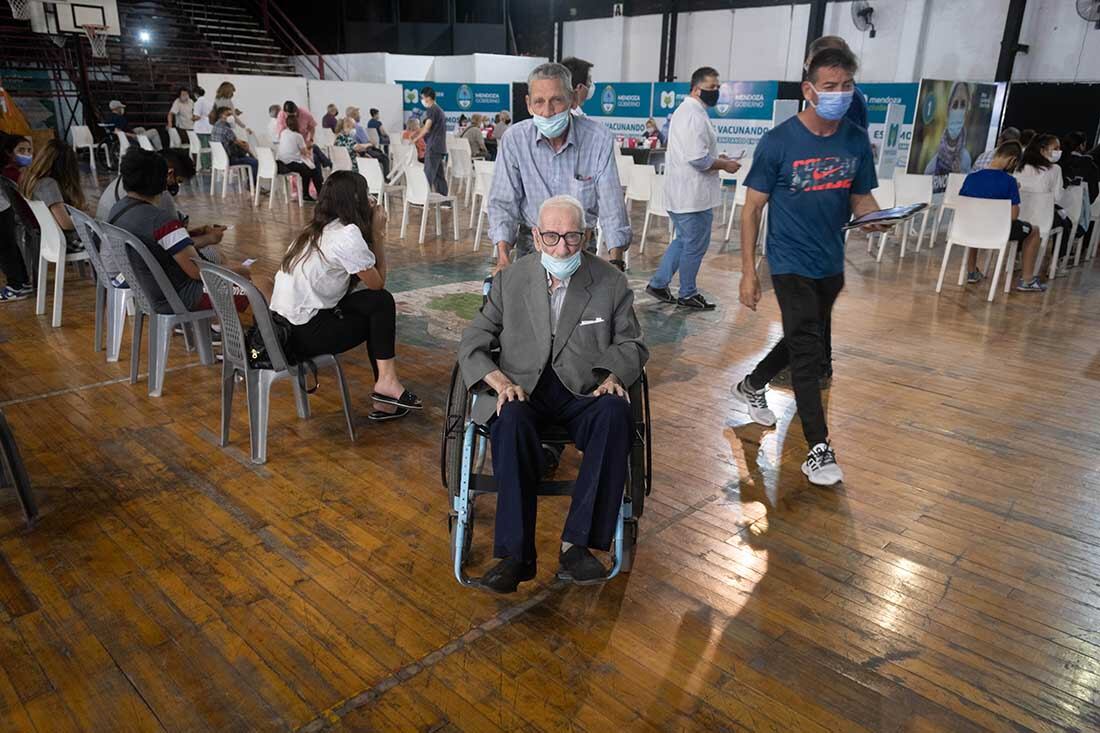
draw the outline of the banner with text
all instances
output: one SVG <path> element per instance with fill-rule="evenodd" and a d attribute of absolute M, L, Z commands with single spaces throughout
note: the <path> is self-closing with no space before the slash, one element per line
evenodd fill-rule
<path fill-rule="evenodd" d="M 586 115 L 604 124 L 617 136 L 638 137 L 644 132 L 646 120 L 651 116 L 653 85 L 649 83 L 615 82 L 600 82 L 595 85 L 595 94 L 582 105 L 582 109 Z"/>
<path fill-rule="evenodd" d="M 861 83 L 857 86 L 867 99 L 868 131 L 877 158 L 887 133 L 886 118 L 888 106 L 892 104 L 904 106 L 905 112 L 899 131 L 896 164 L 898 168 L 906 169 L 908 154 L 912 138 L 914 114 L 919 84 L 915 83 Z"/>
<path fill-rule="evenodd" d="M 436 103 L 446 115 L 449 130 L 453 132 L 456 128 L 459 117 L 463 115 L 467 117 L 474 113 L 486 114 L 491 117 L 502 111 L 511 111 L 511 86 L 506 84 L 445 83 L 418 81 L 398 81 L 403 89 L 403 122 L 414 116 L 423 119 L 425 110 L 420 100 L 420 89 L 430 85 L 436 94 Z"/>
<path fill-rule="evenodd" d="M 750 156 L 762 136 L 772 127 L 773 107 L 778 95 L 778 81 L 761 81 L 745 82 L 735 81 L 721 83 L 718 103 L 708 111 L 717 134 L 719 151 L 736 156 L 743 151 Z M 653 115 L 660 127 L 690 92 L 690 83 L 653 83 Z"/>

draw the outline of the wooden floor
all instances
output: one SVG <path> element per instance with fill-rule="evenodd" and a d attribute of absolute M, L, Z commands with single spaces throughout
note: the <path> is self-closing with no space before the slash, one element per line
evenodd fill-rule
<path fill-rule="evenodd" d="M 834 314 L 835 378 L 827 403 L 832 438 L 848 480 L 834 491 L 811 488 L 798 470 L 807 450 L 789 390 L 770 393 L 781 423 L 771 431 L 749 423 L 727 391 L 780 335 L 777 306 L 769 292 L 756 315 L 736 305 L 739 255 L 722 251 L 720 233 L 703 268 L 700 286 L 722 304 L 715 313 L 684 313 L 639 296 L 637 307 L 650 343 L 656 486 L 646 508 L 634 572 L 597 589 L 564 587 L 553 580 L 564 503 L 547 499 L 540 520 L 540 575 L 513 597 L 499 598 L 459 587 L 450 572 L 447 498 L 439 485 L 438 440 L 445 392 L 462 320 L 477 303 L 486 250 L 475 255 L 467 238 L 389 245 L 398 302 L 401 375 L 428 405 L 424 413 L 382 426 L 366 421 L 372 379 L 364 351 L 347 355 L 360 438 L 348 442 L 333 380 L 323 374 L 311 420 L 298 420 L 287 385 L 275 388 L 267 466 L 249 464 L 245 405 L 238 395 L 230 447 L 217 447 L 218 368 L 201 367 L 176 338 L 162 399 L 127 381 L 128 330 L 117 365 L 92 350 L 92 287 L 69 273 L 62 328 L 34 315 L 32 301 L 0 306 L 0 405 L 21 441 L 43 516 L 28 533 L 10 491 L 0 497 L 0 717 L 4 730 L 337 731 L 1100 731 L 1100 273 L 1083 267 L 1042 295 L 1014 294 L 988 305 L 983 288 L 932 290 L 943 248 L 898 260 L 896 248 L 875 264 L 856 237 L 848 251 L 847 286 Z M 231 259 L 257 258 L 269 274 L 303 215 L 295 208 L 253 209 L 184 190 L 179 201 L 196 222 L 235 223 L 223 247 Z M 660 223 L 630 275 L 639 294 L 668 239 Z M 474 539 L 474 561 L 484 567 L 491 550 L 491 503 L 484 503 Z"/>

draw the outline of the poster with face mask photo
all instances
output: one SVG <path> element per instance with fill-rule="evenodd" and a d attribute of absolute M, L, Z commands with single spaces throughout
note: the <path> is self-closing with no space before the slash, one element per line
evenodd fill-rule
<path fill-rule="evenodd" d="M 907 168 L 908 173 L 934 176 L 933 190 L 937 193 L 945 191 L 948 173 L 970 173 L 974 160 L 990 145 L 996 134 L 996 121 L 999 117 L 997 84 L 923 79 L 921 83 L 916 105 L 912 139 Z"/>

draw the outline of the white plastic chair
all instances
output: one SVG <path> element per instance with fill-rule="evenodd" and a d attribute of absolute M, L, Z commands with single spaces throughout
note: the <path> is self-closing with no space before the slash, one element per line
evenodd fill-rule
<path fill-rule="evenodd" d="M 927 175 L 898 172 L 894 175 L 895 193 L 895 206 L 902 206 L 925 202 L 929 206 L 918 214 L 904 223 L 901 244 L 900 258 L 904 257 L 910 231 L 917 215 L 921 217 L 921 225 L 914 248 L 914 252 L 919 252 L 933 206 L 933 176 Z"/>
<path fill-rule="evenodd" d="M 331 158 L 333 171 L 342 170 L 351 171 L 355 170 L 351 157 L 347 149 L 342 146 L 335 146 L 332 150 Z"/>
<path fill-rule="evenodd" d="M 96 150 L 100 147 L 107 148 L 105 143 L 96 144 L 89 127 L 81 125 L 74 125 L 71 129 L 71 140 L 73 148 L 78 151 L 82 149 L 87 149 L 89 154 L 90 166 L 93 176 L 97 175 L 96 160 Z"/>
<path fill-rule="evenodd" d="M 441 236 L 442 229 L 441 222 L 441 205 L 450 202 L 455 241 L 459 240 L 458 209 L 456 197 L 431 192 L 422 165 L 418 163 L 409 167 L 405 174 L 406 186 L 400 235 L 401 239 L 405 239 L 410 206 L 418 206 L 422 209 L 421 222 L 418 243 L 423 244 L 429 207 L 435 206 L 436 235 Z"/>
<path fill-rule="evenodd" d="M 118 154 L 120 163 L 122 157 L 126 154 L 131 145 L 130 141 L 127 135 L 121 131 L 115 129 L 114 133 L 119 143 L 119 147 Z"/>
<path fill-rule="evenodd" d="M 470 228 L 474 228 L 474 219 L 476 214 L 477 224 L 474 239 L 474 251 L 479 250 L 483 221 L 487 219 L 487 199 L 491 188 L 495 165 L 493 161 L 477 160 L 473 162 L 474 168 L 474 184 L 472 188 L 472 193 L 470 207 L 471 211 Z"/>
<path fill-rule="evenodd" d="M 97 221 L 82 211 L 71 206 L 66 206 L 79 234 L 96 274 L 96 292 L 94 338 L 94 350 L 99 351 L 105 343 L 107 362 L 117 362 L 120 356 L 121 342 L 127 312 L 133 312 L 132 291 L 124 282 L 123 287 L 117 287 L 111 282 L 120 270 L 107 259 L 105 241 L 107 236 Z M 139 344 L 132 344 L 135 349 Z"/>
<path fill-rule="evenodd" d="M 177 128 L 173 127 L 168 127 L 167 129 L 169 140 L 169 148 L 183 148 L 188 147 L 183 142 Z"/>
<path fill-rule="evenodd" d="M 930 246 L 934 247 L 941 227 L 941 223 L 947 211 L 954 212 L 959 197 L 959 193 L 965 181 L 967 174 L 961 173 L 949 173 L 946 188 L 944 192 L 944 198 L 937 212 L 933 229 L 930 239 Z"/>
<path fill-rule="evenodd" d="M 1077 244 L 1076 251 L 1075 264 L 1080 262 L 1082 240 L 1076 240 L 1076 233 L 1084 205 L 1084 187 L 1080 185 L 1065 187 L 1059 203 L 1072 224 L 1069 230 L 1063 232 L 1062 243 L 1062 251 L 1067 261 L 1072 255 L 1075 243 Z M 1056 270 L 1052 261 L 1052 273 Z"/>
<path fill-rule="evenodd" d="M 625 195 L 625 200 L 628 214 L 630 213 L 631 203 L 635 201 L 648 203 L 651 197 L 653 184 L 656 174 L 656 167 L 649 165 L 634 165 L 630 172 L 630 177 Z"/>
<path fill-rule="evenodd" d="M 138 144 L 141 149 L 149 151 L 156 151 L 150 139 L 147 134 L 137 134 L 137 140 Z"/>
<path fill-rule="evenodd" d="M 321 148 L 331 158 L 329 153 L 335 144 L 335 135 L 331 129 L 322 127 L 318 127 L 315 131 L 314 136 L 314 144 Z"/>
<path fill-rule="evenodd" d="M 140 361 L 140 345 L 146 317 L 149 321 L 148 350 L 149 371 L 148 376 L 148 395 L 157 398 L 162 394 L 171 337 L 176 326 L 182 326 L 185 333 L 190 328 L 202 365 L 213 365 L 214 359 L 210 326 L 215 315 L 212 309 L 192 311 L 186 307 L 159 262 L 147 246 L 126 230 L 101 222 L 100 227 L 106 235 L 105 248 L 110 259 L 121 268 L 122 273 L 132 292 L 136 307 L 130 368 L 130 384 L 137 384 Z M 138 278 L 134 265 L 135 260 L 141 260 L 152 281 Z M 167 303 L 167 311 L 155 311 L 158 291 Z"/>
<path fill-rule="evenodd" d="M 620 182 L 624 189 L 628 186 L 632 176 L 631 171 L 635 165 L 634 158 L 621 154 L 617 149 L 614 154 L 618 174 Z"/>
<path fill-rule="evenodd" d="M 277 190 L 283 190 L 285 202 L 290 204 L 291 184 L 295 185 L 297 189 L 297 197 L 300 208 L 304 206 L 303 193 L 303 181 L 298 173 L 290 172 L 283 174 L 278 173 L 278 167 L 273 153 L 270 148 L 261 147 L 256 150 L 258 163 L 255 185 L 253 189 L 253 207 L 258 206 L 260 187 L 260 180 L 269 180 L 271 184 L 271 192 L 269 198 L 269 209 L 273 208 Z"/>
<path fill-rule="evenodd" d="M 668 222 L 670 240 L 674 236 L 671 218 L 667 212 L 665 200 L 665 175 L 655 175 L 651 182 L 651 194 L 647 203 L 639 251 L 644 254 L 650 217 L 653 216 L 666 218 Z"/>
<path fill-rule="evenodd" d="M 367 181 L 369 192 L 381 202 L 385 212 L 389 216 L 389 193 L 403 190 L 402 186 L 387 184 L 379 160 L 370 156 L 356 159 L 357 170 Z"/>
<path fill-rule="evenodd" d="M 56 264 L 53 302 L 52 327 L 60 327 L 62 318 L 62 304 L 65 274 L 65 264 L 86 261 L 90 258 L 86 252 L 66 253 L 65 236 L 46 204 L 35 199 L 27 202 L 37 221 L 41 233 L 40 238 L 37 284 L 36 315 L 43 315 L 46 311 L 46 293 L 49 262 Z"/>
<path fill-rule="evenodd" d="M 210 148 L 203 148 L 201 140 L 196 132 L 192 130 L 187 131 L 189 153 L 195 163 L 196 171 L 202 170 L 201 159 L 202 153 L 211 153 Z"/>
<path fill-rule="evenodd" d="M 471 184 L 474 174 L 472 157 L 468 145 L 464 148 L 459 145 L 450 150 L 448 157 L 451 167 L 450 180 L 457 196 L 459 188 L 464 189 L 467 206 L 471 195 Z M 467 142 L 464 138 L 461 142 Z"/>
<path fill-rule="evenodd" d="M 390 184 L 396 184 L 404 175 L 410 166 L 417 163 L 416 152 L 415 146 L 391 143 L 391 168 L 388 180 Z"/>
<path fill-rule="evenodd" d="M 736 216 L 737 206 L 744 206 L 746 200 L 747 192 L 744 182 L 751 168 L 752 162 L 752 158 L 746 158 L 741 161 L 741 168 L 734 174 L 724 174 L 720 172 L 720 179 L 728 177 L 736 182 L 733 202 L 730 208 L 727 224 L 725 237 L 725 241 L 729 241 L 731 237 L 732 227 Z"/>
<path fill-rule="evenodd" d="M 246 164 L 231 165 L 226 151 L 220 142 L 211 141 L 210 147 L 211 155 L 211 172 L 210 195 L 213 196 L 215 191 L 215 185 L 219 172 L 222 177 L 222 183 L 221 198 L 226 198 L 229 179 L 233 174 L 237 179 L 238 191 L 244 191 L 244 179 L 247 179 L 249 194 L 253 189 L 252 170 L 250 166 Z"/>
<path fill-rule="evenodd" d="M 893 179 L 879 180 L 879 186 L 871 191 L 872 195 L 880 209 L 885 209 L 892 208 L 895 204 L 895 185 Z M 879 246 L 876 261 L 881 261 L 889 230 L 879 233 Z M 871 253 L 873 247 L 874 237 L 874 232 L 867 235 L 868 244 L 866 252 Z M 851 230 L 845 233 L 847 237 Z"/>
<path fill-rule="evenodd" d="M 1048 242 L 1052 231 L 1054 218 L 1054 193 L 1037 193 L 1020 191 L 1021 200 L 1019 218 L 1038 228 L 1040 236 L 1040 243 L 1033 270 L 1038 273 L 1043 260 Z M 1052 265 L 1057 262 L 1059 242 L 1055 237 Z"/>
<path fill-rule="evenodd" d="M 935 291 L 941 292 L 952 247 L 957 246 L 964 248 L 958 283 L 959 287 L 964 284 L 966 276 L 966 260 L 967 248 L 973 248 L 993 250 L 997 252 L 997 259 L 987 300 L 993 301 L 1006 258 L 1011 228 L 1011 202 L 1007 200 L 984 199 L 960 197 L 951 223 L 939 276 Z M 1009 258 L 1007 266 L 1006 279 L 1011 282 L 1013 263 Z M 1010 257 L 1014 257 L 1014 247 Z"/>
<path fill-rule="evenodd" d="M 264 297 L 249 280 L 223 267 L 203 261 L 197 261 L 200 274 L 223 328 L 223 359 L 221 383 L 221 427 L 219 445 L 226 446 L 229 440 L 234 387 L 238 377 L 244 382 L 249 419 L 249 432 L 252 463 L 263 464 L 267 459 L 267 440 L 271 386 L 278 381 L 289 378 L 293 389 L 298 416 L 303 419 L 310 417 L 308 394 L 299 380 L 299 367 L 289 365 L 275 334 L 270 311 Z M 235 307 L 235 293 L 243 293 L 248 299 L 252 312 L 252 320 L 258 328 L 271 359 L 272 369 L 258 369 L 251 366 L 248 355 L 249 346 L 245 339 L 246 330 Z M 337 355 L 321 354 L 310 358 L 316 367 L 334 366 L 340 391 L 344 416 L 349 436 L 353 442 L 356 436 L 347 381 Z"/>
<path fill-rule="evenodd" d="M 1091 222 L 1091 230 L 1089 236 L 1089 241 L 1086 247 L 1086 259 L 1091 260 L 1095 258 L 1100 240 L 1100 201 L 1093 205 L 1095 206 Z"/>

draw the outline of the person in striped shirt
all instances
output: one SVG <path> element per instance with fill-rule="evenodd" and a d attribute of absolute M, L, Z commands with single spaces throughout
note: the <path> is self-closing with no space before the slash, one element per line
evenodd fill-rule
<path fill-rule="evenodd" d="M 194 261 L 198 256 L 195 245 L 183 223 L 158 205 L 161 194 L 166 190 L 167 162 L 154 152 L 131 148 L 120 164 L 122 180 L 126 193 L 112 208 L 107 222 L 128 231 L 149 248 L 183 303 L 189 310 L 203 310 L 211 307 L 210 300 L 204 292 L 198 268 Z M 131 263 L 144 291 L 154 299 L 153 306 L 158 313 L 172 313 L 172 307 L 142 259 L 131 256 Z M 246 267 L 231 267 L 243 275 L 249 275 Z M 248 304 L 245 298 L 243 303 L 238 301 L 239 310 Z"/>

